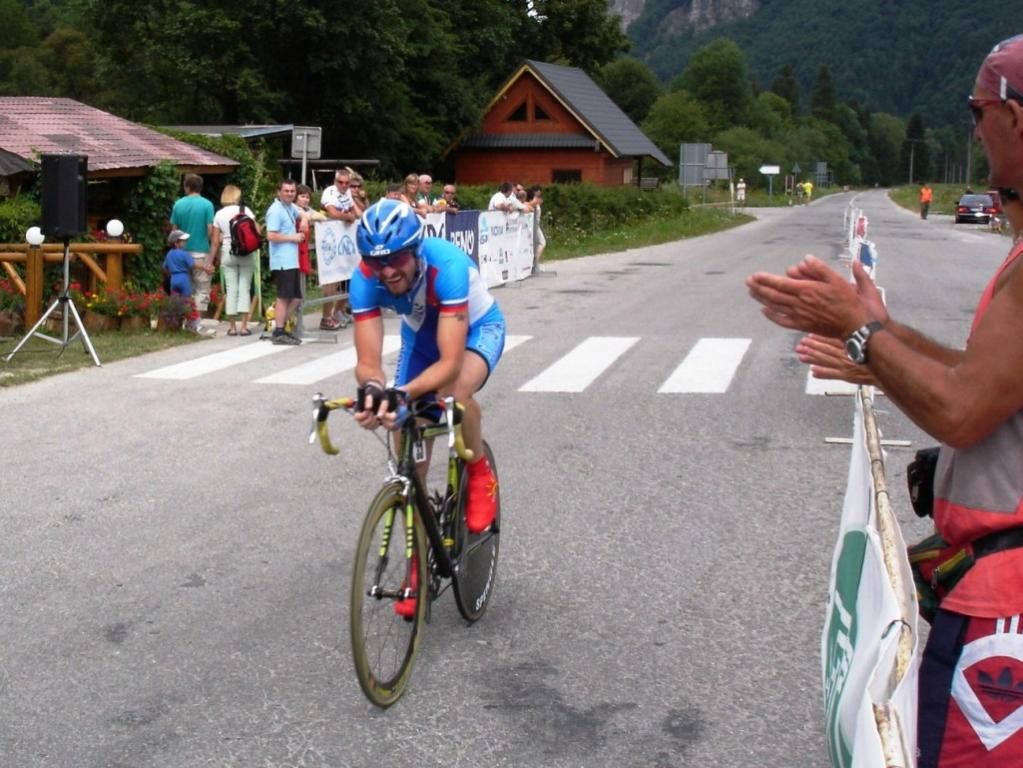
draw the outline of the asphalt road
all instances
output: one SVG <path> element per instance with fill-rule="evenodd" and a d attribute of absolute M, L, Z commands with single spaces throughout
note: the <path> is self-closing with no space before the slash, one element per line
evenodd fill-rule
<path fill-rule="evenodd" d="M 828 575 L 848 463 L 848 447 L 824 444 L 825 437 L 851 435 L 851 400 L 806 394 L 806 371 L 791 354 L 798 335 L 767 324 L 742 283 L 751 270 L 779 270 L 811 251 L 840 267 L 846 193 L 799 208 L 756 211 L 757 222 L 712 237 L 555 264 L 557 274 L 494 291 L 517 338 L 480 397 L 501 473 L 504 524 L 497 590 L 486 617 L 467 628 L 448 594 L 435 606 L 407 696 L 386 713 L 365 702 L 354 678 L 347 635 L 349 570 L 360 519 L 385 471 L 380 444 L 341 417 L 331 420 L 341 457 L 327 457 L 306 443 L 311 394 L 352 392 L 350 371 L 299 385 L 261 381 L 344 351 L 351 331 L 336 345 L 310 344 L 180 379 L 165 369 L 231 350 L 268 342 L 224 337 L 0 392 L 0 766 L 92 768 L 232 766 L 465 766 L 666 768 L 670 766 L 825 766 L 819 653 Z M 945 342 L 963 344 L 978 294 L 1008 249 L 1008 240 L 934 216 L 925 222 L 872 191 L 858 196 L 880 254 L 878 275 L 894 315 Z M 748 340 L 720 392 L 659 392 L 688 353 L 703 342 L 714 359 L 723 348 L 715 339 Z M 617 338 L 620 354 L 575 393 L 525 386 L 579 345 L 597 337 Z M 904 499 L 905 449 L 889 453 L 889 480 L 909 539 L 923 532 Z M 930 442 L 882 399 L 878 408 L 885 437 Z"/>

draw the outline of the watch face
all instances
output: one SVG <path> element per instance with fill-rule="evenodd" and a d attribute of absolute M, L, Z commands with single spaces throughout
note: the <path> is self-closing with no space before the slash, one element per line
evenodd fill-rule
<path fill-rule="evenodd" d="M 863 363 L 865 358 L 862 345 L 858 338 L 853 337 L 846 340 L 845 344 L 848 357 L 855 363 L 859 364 Z"/>

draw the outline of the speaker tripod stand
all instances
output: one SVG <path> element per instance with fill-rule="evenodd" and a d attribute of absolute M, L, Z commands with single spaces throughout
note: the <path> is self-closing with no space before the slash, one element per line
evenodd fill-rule
<path fill-rule="evenodd" d="M 96 366 L 102 365 L 83 324 L 76 307 L 69 294 L 70 278 L 69 264 L 70 256 L 70 238 L 65 237 L 63 259 L 63 288 L 58 296 L 12 351 L 2 359 L 9 362 L 27 342 L 33 336 L 61 346 L 61 355 L 70 343 L 80 338 L 85 349 L 91 356 Z M 58 338 L 45 334 L 39 330 L 58 307 L 62 307 L 62 336 Z M 70 321 L 72 317 L 78 330 L 69 338 Z"/>

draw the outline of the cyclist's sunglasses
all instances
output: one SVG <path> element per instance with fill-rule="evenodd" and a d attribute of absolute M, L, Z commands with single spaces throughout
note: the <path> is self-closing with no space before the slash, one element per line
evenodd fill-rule
<path fill-rule="evenodd" d="M 372 270 L 378 272 L 387 267 L 391 267 L 396 269 L 400 269 L 407 265 L 413 255 L 411 249 L 405 249 L 397 252 L 382 256 L 363 256 L 361 260 Z"/>

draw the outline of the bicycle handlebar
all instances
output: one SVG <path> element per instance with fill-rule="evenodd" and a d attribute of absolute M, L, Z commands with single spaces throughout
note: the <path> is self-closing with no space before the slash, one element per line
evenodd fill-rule
<path fill-rule="evenodd" d="M 413 417 L 424 417 L 428 410 L 439 404 L 444 405 L 444 421 L 447 425 L 449 449 L 454 448 L 458 456 L 469 463 L 475 458 L 473 452 L 465 446 L 461 425 L 461 420 L 465 408 L 451 396 L 442 399 L 422 398 L 411 401 L 408 406 Z M 329 400 L 319 393 L 313 396 L 313 421 L 308 443 L 313 444 L 318 439 L 322 451 L 329 455 L 337 455 L 340 451 L 330 440 L 327 419 L 332 410 L 344 409 L 353 414 L 357 409 L 358 403 L 354 398 L 344 397 Z"/>

